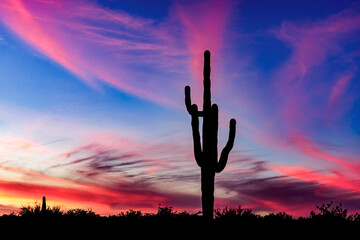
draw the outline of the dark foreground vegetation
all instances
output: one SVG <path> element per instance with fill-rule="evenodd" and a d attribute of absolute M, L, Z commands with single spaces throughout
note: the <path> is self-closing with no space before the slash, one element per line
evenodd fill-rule
<path fill-rule="evenodd" d="M 218 235 L 231 234 L 235 231 L 244 234 L 248 234 L 252 233 L 256 236 L 275 235 L 281 233 L 291 232 L 297 235 L 302 235 L 318 233 L 320 236 L 340 234 L 344 236 L 345 231 L 352 230 L 360 231 L 360 216 L 358 213 L 354 214 L 348 214 L 348 210 L 343 208 L 341 204 L 334 207 L 332 202 L 318 206 L 317 205 L 315 210 L 310 212 L 308 216 L 304 217 L 295 218 L 283 212 L 277 213 L 272 213 L 262 216 L 254 213 L 249 209 L 244 209 L 240 207 L 219 209 L 214 210 L 214 220 L 210 222 L 203 220 L 201 212 L 194 214 L 185 211 L 181 212 L 174 211 L 172 207 L 163 207 L 159 205 L 157 213 L 143 213 L 140 211 L 131 210 L 110 216 L 101 216 L 92 210 L 74 209 L 63 211 L 58 207 L 53 207 L 47 206 L 46 210 L 42 210 L 39 204 L 24 206 L 20 208 L 19 212 L 1 216 L 0 219 L 0 230 L 5 230 L 14 227 L 20 229 L 40 229 L 44 232 L 48 231 L 60 234 L 65 232 L 93 234 L 112 234 L 116 233 L 142 235 L 160 236 L 175 233 L 178 235 L 189 233 L 193 236 L 214 235 Z"/>

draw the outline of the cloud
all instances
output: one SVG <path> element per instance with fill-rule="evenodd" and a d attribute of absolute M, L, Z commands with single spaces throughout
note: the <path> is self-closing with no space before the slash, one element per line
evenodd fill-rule
<path fill-rule="evenodd" d="M 19 210 L 18 209 L 16 206 L 10 205 L 0 204 L 0 214 L 3 214 L 1 215 L 6 214 L 15 213 Z"/>
<path fill-rule="evenodd" d="M 42 163 L 42 171 L 34 165 L 30 166 L 33 170 L 17 166 L 11 166 L 16 162 L 8 162 L 0 167 L 3 177 L 0 183 L 0 188 L 5 197 L 32 199 L 38 199 L 45 195 L 54 202 L 60 202 L 68 207 L 91 207 L 102 214 L 112 214 L 129 209 L 155 210 L 158 203 L 198 212 L 201 206 L 200 201 L 200 172 L 195 163 L 190 148 L 168 140 L 160 139 L 149 141 L 139 141 L 135 139 L 126 139 L 113 135 L 91 132 L 92 137 L 84 137 L 84 139 L 93 139 L 67 149 L 59 154 L 52 155 L 51 159 Z M 308 155 L 320 158 L 343 167 L 334 172 L 321 172 L 310 169 L 280 165 L 272 165 L 266 161 L 268 155 L 262 155 L 255 151 L 237 151 L 233 153 L 224 172 L 216 176 L 216 207 L 224 207 L 228 205 L 240 205 L 251 208 L 256 212 L 284 211 L 298 216 L 308 214 L 310 210 L 314 209 L 314 204 L 319 204 L 332 200 L 340 202 L 353 210 L 358 206 L 355 201 L 359 197 L 357 183 L 349 173 L 347 168 L 352 166 L 343 160 L 332 157 L 304 136 L 296 135 L 292 144 Z M 27 143 L 25 148 L 21 148 L 23 152 L 37 150 L 39 143 L 23 140 L 14 145 L 20 147 Z M 16 174 L 17 178 L 12 178 L 10 173 Z M 27 179 L 20 183 L 19 179 Z"/>
<path fill-rule="evenodd" d="M 213 69 L 217 67 L 217 63 L 216 63 L 225 47 L 224 45 L 227 35 L 228 28 L 227 28 L 232 16 L 234 7 L 238 2 L 229 0 L 224 1 L 214 0 L 209 1 L 199 1 L 191 5 L 186 5 L 176 4 L 176 14 L 184 27 L 184 37 L 191 56 L 191 69 L 195 80 L 202 84 L 203 56 L 203 52 L 207 49 L 211 51 L 213 62 L 212 67 Z"/>
<path fill-rule="evenodd" d="M 76 168 L 76 172 L 86 176 L 87 177 L 95 176 L 99 174 L 104 174 L 126 172 L 130 168 L 143 169 L 154 168 L 153 164 L 147 160 L 141 160 L 142 156 L 132 150 L 128 151 L 122 151 L 124 148 L 122 144 L 118 144 L 119 150 L 114 147 L 110 147 L 105 144 L 92 143 L 87 145 L 80 147 L 70 152 L 61 154 L 61 160 L 56 164 L 49 168 L 55 168 L 70 167 L 71 169 Z"/>
<path fill-rule="evenodd" d="M 199 194 L 188 187 L 198 181 L 200 171 L 196 168 L 191 151 L 185 151 L 186 145 L 179 144 L 174 140 L 169 140 L 167 136 L 149 140 L 144 139 L 139 140 L 136 135 L 129 136 L 113 133 L 99 131 L 83 123 L 79 128 L 73 126 L 72 135 L 67 135 L 66 142 L 60 138 L 49 141 L 43 136 L 40 141 L 37 137 L 28 138 L 5 134 L 0 139 L 0 155 L 2 159 L 0 170 L 2 177 L 0 187 L 3 194 L 1 199 L 12 198 L 14 205 L 40 198 L 45 194 L 53 204 L 61 204 L 67 207 L 81 207 L 86 208 L 90 206 L 102 214 L 113 214 L 129 208 L 137 208 L 152 211 L 156 208 L 158 203 L 171 205 L 177 208 L 184 208 L 190 211 L 199 209 Z M 56 131 L 49 135 L 62 131 L 62 121 L 58 120 Z M 47 123 L 41 129 L 52 128 Z M 11 110 L 7 116 L 6 120 L 11 119 Z M 28 115 L 30 123 L 32 114 Z M 177 169 L 182 169 L 180 173 Z"/>
<path fill-rule="evenodd" d="M 264 76 L 264 82 L 255 77 L 250 80 L 256 82 L 255 86 L 243 83 L 244 96 L 250 93 L 248 98 L 236 96 L 235 91 L 239 88 L 234 88 L 235 103 L 241 111 L 236 117 L 242 130 L 242 134 L 253 140 L 261 149 L 274 154 L 272 160 L 291 157 L 290 161 L 305 161 L 299 159 L 317 159 L 338 164 L 352 166 L 357 157 L 349 153 L 350 147 L 341 143 L 342 149 L 331 150 L 323 148 L 323 143 L 340 145 L 340 141 L 351 142 L 357 141 L 356 137 L 345 136 L 340 140 L 338 131 L 352 131 L 350 124 L 332 125 L 349 116 L 345 114 L 355 107 L 355 100 L 359 97 L 356 91 L 358 84 L 352 79 L 359 74 L 356 60 L 358 53 L 358 49 L 351 46 L 358 41 L 360 32 L 360 14 L 358 6 L 355 4 L 349 8 L 324 18 L 312 20 L 285 21 L 278 27 L 269 30 L 270 35 L 278 39 L 289 52 L 285 54 L 283 61 L 270 71 L 268 76 Z"/>
<path fill-rule="evenodd" d="M 279 114 L 289 128 L 294 128 L 302 126 L 314 120 L 323 118 L 327 115 L 324 110 L 327 108 L 328 100 L 328 95 L 332 96 L 330 101 L 333 105 L 349 82 L 349 75 L 353 75 L 357 70 L 352 63 L 341 62 L 346 67 L 347 75 L 343 80 L 333 87 L 329 88 L 328 79 L 323 79 L 319 78 L 318 72 L 321 67 L 326 67 L 329 69 L 322 72 L 322 78 L 331 70 L 329 57 L 340 56 L 345 53 L 344 46 L 352 42 L 354 36 L 360 32 L 360 13 L 354 4 L 354 6 L 344 10 L 327 18 L 309 23 L 297 24 L 287 22 L 283 22 L 280 29 L 272 30 L 273 34 L 279 39 L 290 46 L 292 52 L 290 57 L 276 72 L 273 77 L 274 86 L 278 96 L 283 99 L 283 103 L 280 107 Z M 335 64 L 339 65 L 339 61 Z M 334 71 L 330 74 L 334 75 Z"/>
<path fill-rule="evenodd" d="M 330 163 L 338 160 L 351 162 L 356 161 L 356 156 L 350 153 L 352 148 L 343 142 L 349 143 L 357 141 L 357 137 L 348 135 L 339 138 L 339 132 L 347 131 L 352 132 L 353 128 L 350 124 L 351 120 L 348 113 L 355 110 L 356 106 L 358 83 L 354 80 L 358 75 L 357 59 L 360 54 L 356 47 L 360 32 L 360 11 L 356 4 L 349 8 L 323 18 L 305 19 L 294 21 L 283 21 L 279 27 L 273 27 L 259 38 L 256 33 L 252 33 L 252 43 L 249 48 L 254 48 L 254 42 L 279 40 L 281 47 L 272 53 L 281 55 L 280 59 L 259 51 L 257 58 L 275 67 L 265 70 L 260 68 L 256 69 L 258 63 L 254 58 L 245 68 L 239 68 L 240 64 L 233 66 L 234 62 L 230 61 L 226 64 L 237 70 L 237 78 L 227 87 L 226 96 L 226 102 L 220 104 L 224 107 L 220 116 L 235 117 L 241 130 L 240 138 L 243 143 L 250 145 L 254 142 L 259 151 L 273 154 L 270 161 L 300 161 L 305 162 L 309 157 Z M 297 134 L 312 143 L 313 147 L 317 148 L 318 152 L 310 154 L 310 147 L 308 153 L 300 143 L 301 138 L 296 142 L 294 138 Z M 330 144 L 341 145 L 341 149 L 324 149 L 324 144 Z M 257 70 L 256 74 L 252 74 L 253 69 Z M 242 58 L 243 53 L 235 58 Z M 347 124 L 342 123 L 346 117 Z M 226 77 L 234 77 L 227 73 Z M 245 55 L 250 53 L 244 51 Z"/>
<path fill-rule="evenodd" d="M 354 70 L 349 73 L 344 73 L 334 81 L 331 92 L 328 99 L 328 103 L 326 115 L 327 123 L 329 125 L 333 124 L 334 120 L 336 120 L 340 117 L 350 109 L 352 104 L 356 98 L 356 96 L 351 96 L 351 92 L 347 92 L 351 84 L 351 80 L 353 79 L 355 74 L 357 71 L 357 67 L 354 67 Z"/>
<path fill-rule="evenodd" d="M 114 212 L 119 209 L 124 208 L 154 208 L 157 203 L 166 202 L 166 196 L 146 189 L 142 189 L 138 191 L 132 189 L 135 189 L 130 186 L 119 188 L 113 188 L 87 184 L 81 184 L 77 183 L 77 188 L 73 187 L 67 187 L 53 186 L 38 184 L 5 181 L 1 180 L 0 183 L 0 189 L 4 192 L 4 196 L 20 196 L 23 198 L 36 199 L 40 196 L 44 195 L 53 201 L 59 201 L 63 203 L 71 203 L 70 205 L 74 206 L 74 204 L 88 205 L 94 206 L 94 210 L 100 209 L 101 205 L 106 206 Z"/>
<path fill-rule="evenodd" d="M 348 178 L 339 171 L 334 171 L 330 174 L 322 174 L 317 171 L 305 169 L 304 167 L 298 167 L 276 166 L 271 167 L 278 172 L 291 177 L 309 182 L 317 182 L 325 184 L 334 189 L 338 188 L 358 192 L 360 192 L 360 189 L 358 185 L 358 181 Z"/>
<path fill-rule="evenodd" d="M 273 170 L 274 176 L 266 177 L 262 175 L 253 174 L 231 175 L 232 181 L 217 181 L 217 187 L 224 189 L 232 193 L 231 197 L 221 199 L 228 204 L 220 206 L 233 205 L 237 205 L 241 204 L 244 208 L 251 208 L 253 211 L 263 213 L 284 211 L 295 216 L 307 216 L 311 210 L 315 210 L 315 204 L 319 204 L 331 201 L 338 203 L 343 203 L 343 206 L 353 212 L 359 209 L 359 202 L 360 194 L 355 182 L 351 183 L 340 178 L 326 175 L 302 168 L 294 168 L 282 166 L 268 166 L 268 171 Z"/>
<path fill-rule="evenodd" d="M 0 3 L 1 20 L 4 24 L 25 42 L 78 77 L 88 85 L 101 91 L 101 82 L 144 99 L 167 105 L 173 105 L 172 96 L 167 94 L 168 86 L 165 90 L 162 84 L 165 78 L 170 89 L 177 79 L 173 80 L 166 77 L 166 73 L 179 72 L 179 65 L 187 57 L 178 40 L 177 26 L 169 23 L 157 23 L 152 20 L 132 16 L 124 12 L 106 9 L 87 1 L 63 1 L 59 3 L 52 1 L 43 1 L 35 0 L 27 1 L 17 0 L 13 1 L 7 0 Z M 160 79 L 159 74 L 164 74 Z"/>
<path fill-rule="evenodd" d="M 225 170 L 224 174 L 220 174 L 216 176 L 216 185 L 215 196 L 219 201 L 215 202 L 217 208 L 240 205 L 245 208 L 251 208 L 254 212 L 261 213 L 277 212 L 284 211 L 295 216 L 305 216 L 315 209 L 315 204 L 319 204 L 331 201 L 338 203 L 343 203 L 343 206 L 353 212 L 358 210 L 360 206 L 359 203 L 360 195 L 359 182 L 356 174 L 358 171 L 351 172 L 347 167 L 339 168 L 336 162 L 336 167 L 317 170 L 313 170 L 314 166 L 307 167 L 301 164 L 288 165 L 266 161 L 262 160 L 268 158 L 268 156 L 260 156 L 258 153 L 250 151 L 243 151 L 235 154 Z"/>
<path fill-rule="evenodd" d="M 345 75 L 338 79 L 335 84 L 332 88 L 332 92 L 330 96 L 328 101 L 330 106 L 330 108 L 334 108 L 335 106 L 339 101 L 341 97 L 345 92 L 348 85 L 353 76 L 351 75 Z"/>
<path fill-rule="evenodd" d="M 315 184 L 306 182 L 294 181 L 285 177 L 279 176 L 280 177 L 256 178 L 246 179 L 233 186 L 226 186 L 227 188 L 231 187 L 239 193 L 239 198 L 243 201 L 245 206 L 248 205 L 252 206 L 254 211 L 267 212 L 274 212 L 285 211 L 291 214 L 297 214 L 306 215 L 308 212 L 311 205 L 319 201 L 321 198 L 320 196 L 317 198 L 314 192 Z"/>
<path fill-rule="evenodd" d="M 159 203 L 189 210 L 197 210 L 200 206 L 199 196 L 185 189 L 176 192 L 176 186 L 172 189 L 168 188 L 175 182 L 179 185 L 193 180 L 186 172 L 186 167 L 182 172 L 181 177 L 176 177 L 177 172 L 172 168 L 177 165 L 172 165 L 163 158 L 149 159 L 153 152 L 133 154 L 124 150 L 122 146 L 117 144 L 118 150 L 114 145 L 105 143 L 101 144 L 91 143 L 60 155 L 47 162 L 43 172 L 34 166 L 35 170 L 24 169 L 23 167 L 12 167 L 14 161 L 0 166 L 2 177 L 0 181 L 0 189 L 2 193 L 2 199 L 12 198 L 14 205 L 21 199 L 31 200 L 40 198 L 44 195 L 54 204 L 60 203 L 68 208 L 75 207 L 92 208 L 101 214 L 114 214 L 132 208 L 150 211 L 154 211 Z M 164 170 L 149 173 L 148 171 L 160 167 Z M 158 182 L 165 179 L 167 176 L 167 182 Z M 144 159 L 144 155 L 149 157 Z"/>
<path fill-rule="evenodd" d="M 292 133 L 290 142 L 289 143 L 295 146 L 297 150 L 304 154 L 305 155 L 313 157 L 313 158 L 323 160 L 334 163 L 339 167 L 339 166 L 347 168 L 347 171 L 355 173 L 359 171 L 360 169 L 360 165 L 356 164 L 353 157 L 342 159 L 344 158 L 337 157 L 329 153 L 323 149 L 322 149 L 309 139 L 300 133 Z"/>

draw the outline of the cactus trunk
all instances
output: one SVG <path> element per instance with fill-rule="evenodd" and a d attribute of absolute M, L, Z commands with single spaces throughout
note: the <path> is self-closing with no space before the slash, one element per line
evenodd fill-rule
<path fill-rule="evenodd" d="M 210 51 L 204 51 L 204 78 L 203 111 L 198 111 L 198 108 L 196 104 L 191 104 L 190 89 L 189 85 L 185 87 L 185 102 L 187 110 L 191 116 L 192 121 L 191 121 L 193 136 L 194 151 L 195 159 L 201 170 L 201 184 L 202 198 L 203 218 L 210 220 L 213 218 L 214 201 L 214 191 L 215 173 L 219 173 L 225 168 L 229 154 L 233 146 L 235 135 L 235 131 L 236 123 L 235 119 L 231 119 L 230 124 L 229 138 L 227 143 L 221 153 L 219 161 L 218 160 L 218 106 L 215 104 L 211 105 L 211 93 L 210 70 Z M 199 128 L 199 117 L 203 117 L 202 142 L 202 148 L 201 146 Z"/>
<path fill-rule="evenodd" d="M 213 217 L 214 203 L 214 188 L 215 176 L 215 172 L 210 170 L 211 169 L 206 169 L 202 168 L 201 171 L 201 181 L 202 201 L 202 210 L 204 219 L 212 219 Z"/>

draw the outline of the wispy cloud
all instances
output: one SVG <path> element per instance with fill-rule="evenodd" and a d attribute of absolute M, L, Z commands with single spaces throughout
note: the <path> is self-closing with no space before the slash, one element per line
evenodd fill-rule
<path fill-rule="evenodd" d="M 189 186 L 198 184 L 199 170 L 193 167 L 195 164 L 190 149 L 190 142 L 185 143 L 169 139 L 166 135 L 153 139 L 145 139 L 143 135 L 129 130 L 108 130 L 89 124 L 84 121 L 78 122 L 73 119 L 53 116 L 22 108 L 16 110 L 3 104 L 0 113 L 0 118 L 3 123 L 9 124 L 10 128 L 1 135 L 0 142 L 0 172 L 2 176 L 0 187 L 3 201 L 11 198 L 14 204 L 34 202 L 33 200 L 45 195 L 56 204 L 60 202 L 67 207 L 90 207 L 104 214 L 114 213 L 130 208 L 139 208 L 152 211 L 156 208 L 158 203 L 171 204 L 175 207 L 191 210 L 199 208 L 200 204 L 197 190 L 193 191 Z M 27 116 L 25 121 L 20 116 Z M 182 169 L 180 173 L 177 169 Z"/>
<path fill-rule="evenodd" d="M 229 198 L 229 202 L 236 199 L 246 206 L 263 211 L 282 209 L 297 215 L 305 215 L 314 208 L 314 204 L 332 200 L 348 204 L 354 210 L 358 209 L 359 192 L 357 175 L 359 168 L 357 156 L 348 152 L 348 148 L 339 136 L 338 132 L 333 136 L 335 127 L 328 124 L 330 120 L 341 117 L 350 110 L 358 94 L 350 91 L 352 86 L 357 86 L 352 79 L 359 74 L 355 59 L 358 54 L 357 48 L 347 48 L 358 38 L 360 31 L 360 13 L 356 5 L 325 18 L 312 21 L 284 22 L 277 28 L 272 28 L 269 32 L 284 44 L 290 51 L 288 56 L 284 58 L 284 62 L 271 71 L 269 76 L 265 76 L 268 80 L 258 85 L 260 95 L 254 95 L 250 88 L 251 97 L 247 98 L 236 97 L 238 106 L 244 110 L 238 120 L 242 130 L 242 134 L 255 141 L 262 150 L 269 149 L 270 155 L 264 158 L 270 161 L 261 165 L 263 172 L 250 174 L 244 169 L 236 175 L 232 175 L 232 181 L 219 181 L 219 185 L 230 193 L 236 194 Z M 327 146 L 338 143 L 341 147 L 334 149 Z M 252 86 L 243 84 L 246 89 Z M 352 142 L 356 142 L 358 138 L 353 138 Z M 342 130 L 348 126 L 341 125 Z M 248 106 L 249 110 L 245 109 L 244 105 Z M 258 81 L 257 77 L 251 80 Z"/>
<path fill-rule="evenodd" d="M 225 0 L 227 1 L 210 0 L 212 1 L 198 1 L 197 3 L 187 6 L 176 4 L 176 13 L 184 27 L 184 37 L 191 56 L 191 69 L 195 79 L 200 83 L 202 82 L 203 52 L 206 48 L 211 51 L 214 58 L 212 68 L 217 67 L 217 61 L 223 50 L 227 34 L 225 33 L 229 31 L 228 26 L 232 16 L 234 7 L 236 5 L 236 1 Z"/>
<path fill-rule="evenodd" d="M 330 68 L 328 59 L 333 56 L 344 54 L 344 46 L 352 42 L 352 37 L 360 31 L 360 13 L 354 4 L 354 7 L 344 10 L 325 19 L 310 23 L 296 24 L 288 22 L 283 22 L 281 28 L 273 31 L 276 37 L 289 45 L 292 51 L 290 58 L 278 69 L 273 78 L 278 96 L 282 98 L 284 102 L 279 113 L 285 121 L 292 128 L 308 122 L 314 119 L 324 118 L 324 110 L 326 106 L 319 105 L 327 103 L 328 96 L 333 96 L 331 102 L 334 102 L 334 88 L 328 88 L 328 79 L 319 79 L 318 74 L 318 68 L 325 66 Z M 357 68 L 353 68 L 352 63 L 343 63 L 353 75 Z M 350 80 L 348 76 L 342 82 L 341 88 L 344 90 Z M 329 70 L 321 76 L 327 76 Z M 319 104 L 313 105 L 318 99 Z M 338 91 L 340 86 L 335 87 Z M 303 117 L 306 112 L 306 118 Z M 340 95 L 336 92 L 336 96 Z M 336 62 L 337 65 L 341 63 Z"/>
<path fill-rule="evenodd" d="M 315 134 L 314 129 L 326 135 L 329 142 L 333 141 L 335 137 L 331 136 L 331 123 L 344 116 L 354 105 L 357 96 L 355 91 L 350 91 L 353 87 L 357 87 L 356 82 L 352 80 L 358 73 L 356 59 L 359 51 L 355 48 L 348 48 L 360 34 L 360 13 L 356 4 L 349 8 L 324 18 L 311 21 L 306 20 L 294 22 L 284 21 L 279 27 L 270 29 L 268 33 L 283 43 L 283 47 L 289 48 L 289 55 L 284 58 L 283 63 L 278 65 L 265 77 L 266 82 L 253 77 L 241 84 L 244 90 L 233 89 L 234 95 L 237 100 L 233 102 L 242 110 L 238 117 L 239 123 L 244 129 L 244 133 L 258 144 L 265 147 L 282 149 L 282 151 L 288 151 L 287 144 L 292 141 L 294 133 L 299 133 L 306 138 L 312 140 Z M 243 91 L 243 95 L 249 97 L 240 97 L 236 95 L 237 91 Z M 314 140 L 314 145 L 320 139 Z M 299 150 L 300 155 L 305 153 Z M 257 83 L 248 83 L 253 81 Z"/>
<path fill-rule="evenodd" d="M 347 88 L 349 83 L 352 78 L 352 75 L 345 75 L 338 79 L 335 84 L 332 88 L 332 91 L 328 101 L 329 103 L 330 108 L 334 108 L 336 106 L 340 99 L 343 94 L 345 94 L 346 88 Z"/>
<path fill-rule="evenodd" d="M 360 166 L 357 162 L 358 157 L 350 156 L 342 157 L 338 157 L 330 153 L 326 150 L 322 148 L 317 144 L 310 140 L 300 133 L 293 133 L 289 142 L 290 145 L 294 146 L 297 151 L 299 151 L 305 155 L 311 157 L 315 159 L 326 161 L 332 163 L 334 163 L 337 168 L 339 167 L 346 168 L 348 174 L 352 173 L 356 173 L 360 170 Z"/>
<path fill-rule="evenodd" d="M 100 90 L 99 81 L 142 98 L 164 104 L 171 104 L 171 95 L 167 95 L 161 87 L 164 78 L 154 78 L 160 72 L 178 72 L 179 63 L 186 57 L 186 53 L 177 39 L 177 33 L 176 26 L 168 26 L 167 23 L 160 24 L 148 19 L 132 16 L 126 13 L 102 8 L 96 4 L 85 1 L 63 1 L 59 3 L 52 1 L 40 1 L 36 0 L 26 1 L 18 0 L 14 1 L 3 1 L 0 5 L 1 19 L 7 26 L 27 43 L 77 76 L 87 84 Z M 147 71 L 138 71 L 139 66 Z M 166 82 L 171 89 L 171 81 Z"/>
<path fill-rule="evenodd" d="M 217 184 L 217 188 L 221 190 L 222 199 L 223 204 L 218 204 L 217 207 L 223 207 L 227 205 L 232 205 L 241 204 L 243 207 L 250 208 L 257 212 L 274 212 L 285 211 L 296 216 L 307 216 L 309 212 L 315 208 L 315 204 L 331 201 L 345 204 L 351 212 L 359 209 L 359 203 L 360 193 L 357 180 L 342 174 L 340 171 L 335 172 L 320 171 L 298 166 L 273 165 L 272 163 L 262 162 L 260 168 L 252 168 L 257 171 L 245 171 L 246 168 L 242 168 L 243 171 L 239 171 L 229 170 L 225 177 L 218 177 Z M 256 164 L 257 160 L 249 160 L 245 160 L 249 165 Z"/>
<path fill-rule="evenodd" d="M 17 146 L 21 147 L 22 158 L 16 157 L 9 161 L 3 161 L 0 167 L 0 171 L 3 177 L 0 183 L 3 198 L 13 198 L 13 202 L 17 202 L 17 199 L 36 199 L 41 195 L 45 195 L 54 202 L 60 202 L 68 207 L 90 207 L 102 214 L 108 214 L 133 208 L 155 210 L 158 203 L 171 204 L 176 207 L 190 210 L 199 208 L 199 199 L 197 195 L 185 188 L 179 191 L 163 188 L 175 181 L 179 184 L 196 180 L 190 177 L 185 167 L 179 178 L 175 169 L 178 164 L 170 159 L 160 156 L 166 154 L 166 149 L 158 149 L 158 145 L 137 144 L 116 139 L 110 139 L 106 142 L 101 144 L 95 142 L 81 146 L 71 151 L 62 153 L 58 155 L 45 154 L 46 161 L 37 162 L 31 161 L 28 165 L 20 164 L 20 161 L 28 159 L 34 147 L 40 145 L 27 141 L 17 142 L 15 138 L 16 146 L 14 150 L 8 149 L 7 154 L 13 155 L 12 151 L 19 151 Z M 192 162 L 185 160 L 185 165 Z M 134 151 L 135 145 L 139 153 Z M 180 164 L 184 166 L 184 158 Z M 161 183 L 166 178 L 167 182 Z M 143 149 L 138 146 L 144 145 Z M 179 199 L 184 200 L 179 203 Z"/>
<path fill-rule="evenodd" d="M 77 184 L 77 187 L 63 187 L 29 183 L 4 181 L 0 181 L 0 188 L 5 192 L 4 196 L 22 196 L 23 198 L 34 199 L 43 194 L 47 196 L 54 201 L 59 201 L 63 203 L 70 203 L 70 206 L 76 204 L 92 206 L 97 209 L 104 210 L 100 208 L 106 206 L 108 210 L 120 209 L 129 206 L 133 208 L 154 208 L 155 203 L 166 202 L 167 197 L 163 195 L 147 189 L 142 189 L 142 191 L 136 192 L 129 185 L 127 189 L 123 188 L 114 188 L 85 184 Z M 106 214 L 104 211 L 100 214 Z M 28 190 L 32 188 L 32 192 Z"/>

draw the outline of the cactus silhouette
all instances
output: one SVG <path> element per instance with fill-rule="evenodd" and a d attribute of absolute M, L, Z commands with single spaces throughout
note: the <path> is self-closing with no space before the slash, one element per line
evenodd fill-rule
<path fill-rule="evenodd" d="M 41 212 L 44 213 L 46 212 L 46 197 L 44 196 L 43 195 L 42 204 Z"/>
<path fill-rule="evenodd" d="M 226 166 L 229 154 L 233 146 L 235 137 L 236 127 L 236 123 L 235 119 L 230 119 L 230 124 L 229 137 L 226 145 L 223 149 L 218 160 L 218 107 L 215 103 L 211 105 L 211 98 L 210 67 L 210 51 L 206 50 L 204 53 L 204 70 L 203 74 L 204 78 L 203 83 L 204 87 L 203 100 L 203 110 L 199 111 L 196 104 L 191 104 L 190 89 L 189 85 L 185 87 L 185 103 L 187 110 L 191 116 L 191 121 L 193 138 L 194 154 L 197 164 L 201 169 L 201 180 L 202 202 L 203 217 L 208 220 L 213 219 L 214 201 L 214 187 L 215 173 L 220 173 Z M 202 146 L 201 143 L 199 129 L 199 117 L 203 117 Z"/>

